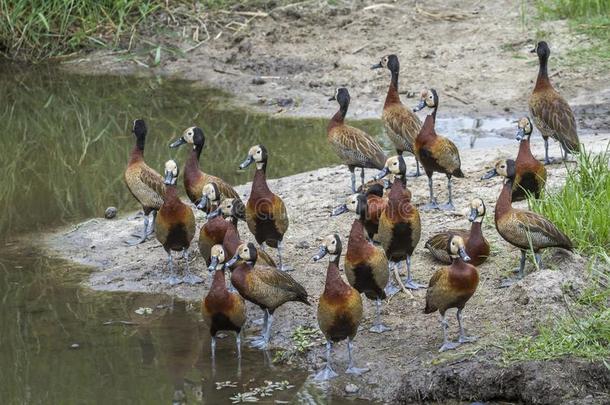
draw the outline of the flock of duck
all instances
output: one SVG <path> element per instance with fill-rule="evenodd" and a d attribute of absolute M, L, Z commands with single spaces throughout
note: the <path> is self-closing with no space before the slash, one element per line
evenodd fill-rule
<path fill-rule="evenodd" d="M 458 147 L 450 140 L 436 133 L 435 124 L 440 95 L 433 88 L 422 91 L 419 105 L 411 110 L 401 103 L 398 92 L 399 61 L 396 55 L 387 55 L 371 68 L 384 68 L 390 71 L 391 79 L 381 117 L 398 155 L 388 158 L 374 139 L 364 132 L 344 123 L 351 96 L 346 88 L 339 88 L 331 99 L 338 102 L 339 110 L 331 119 L 327 129 L 329 143 L 351 172 L 351 188 L 354 194 L 332 211 L 331 216 L 351 212 L 356 216 L 348 237 L 344 264 L 347 283 L 341 278 L 339 266 L 343 245 L 340 235 L 333 234 L 326 237 L 313 260 L 329 257 L 325 288 L 319 300 L 317 315 L 319 325 L 327 340 L 327 365 L 315 377 L 324 380 L 337 375 L 331 366 L 331 344 L 344 340 L 348 342 L 349 366 L 345 372 L 359 374 L 368 370 L 355 367 L 352 356 L 352 343 L 363 317 L 362 293 L 376 304 L 376 318 L 371 331 L 381 333 L 390 329 L 381 322 L 380 311 L 382 300 L 398 291 L 425 287 L 414 281 L 411 270 L 411 257 L 421 237 L 420 210 L 438 209 L 453 210 L 452 177 L 463 177 Z M 240 332 L 246 320 L 245 298 L 265 311 L 262 335 L 251 342 L 254 347 L 266 349 L 269 343 L 274 311 L 286 302 L 295 301 L 309 305 L 307 291 L 287 272 L 291 270 L 283 254 L 283 238 L 290 224 L 285 204 L 267 185 L 266 174 L 269 152 L 262 144 L 251 147 L 240 169 L 254 164 L 255 172 L 248 200 L 245 205 L 233 187 L 220 178 L 204 173 L 198 163 L 205 143 L 203 130 L 191 126 L 170 147 L 190 144 L 191 150 L 184 166 L 184 186 L 190 201 L 207 214 L 199 235 L 199 250 L 213 276 L 210 288 L 200 308 L 212 337 L 212 354 L 214 358 L 217 331 L 236 331 L 238 352 L 240 356 Z M 145 163 L 143 156 L 147 127 L 140 118 L 132 124 L 136 142 L 125 173 L 127 187 L 142 206 L 144 214 L 144 230 L 135 244 L 144 242 L 153 232 L 168 254 L 169 284 L 203 282 L 202 278 L 188 270 L 188 252 L 196 227 L 193 209 L 179 199 L 177 185 L 179 167 L 173 159 L 165 163 L 163 177 Z M 475 339 L 465 335 L 461 311 L 477 289 L 479 278 L 476 266 L 483 264 L 490 254 L 490 247 L 481 230 L 481 223 L 486 213 L 485 203 L 478 197 L 470 202 L 470 230 L 448 230 L 431 237 L 425 245 L 435 259 L 448 265 L 435 272 L 427 286 L 425 313 L 440 312 L 443 335 L 442 352 Z M 526 117 L 518 121 L 519 150 L 516 159 L 500 160 L 482 179 L 503 175 L 505 181 L 495 207 L 495 226 L 502 238 L 522 251 L 518 277 L 523 277 L 527 250 L 532 250 L 540 266 L 540 250 L 550 247 L 573 248 L 569 238 L 545 217 L 527 210 L 512 208 L 512 202 L 525 199 L 529 195 L 538 198 L 545 185 L 547 169 L 531 154 L 529 141 L 533 130 L 532 122 Z M 546 71 L 550 51 L 546 42 L 539 42 L 535 49 L 540 63 L 537 81 L 529 101 L 530 113 L 545 142 L 545 163 L 551 163 L 548 153 L 548 136 L 561 142 L 565 157 L 579 148 L 574 116 L 569 106 L 551 85 Z M 420 164 L 428 178 L 430 202 L 418 208 L 412 204 L 403 152 L 414 154 L 417 169 L 413 176 L 420 175 Z M 434 172 L 446 174 L 448 182 L 448 202 L 442 205 L 437 204 L 433 190 Z M 456 342 L 449 340 L 445 315 L 448 308 L 456 308 L 460 334 Z M 186 263 L 183 277 L 179 280 L 171 252 L 182 252 Z M 239 219 L 245 221 L 257 244 L 242 239 L 236 226 Z M 379 169 L 373 181 L 364 182 L 364 168 Z M 398 267 L 403 260 L 406 264 L 407 277 L 403 280 L 399 277 Z M 415 112 L 426 108 L 431 110 L 422 124 Z M 267 252 L 265 245 L 278 250 L 278 264 Z M 355 168 L 361 168 L 361 186 L 356 190 Z M 225 270 L 230 270 L 230 283 L 227 288 Z M 505 280 L 502 285 L 506 286 L 515 280 Z M 148 222 L 152 211 L 153 223 Z"/>

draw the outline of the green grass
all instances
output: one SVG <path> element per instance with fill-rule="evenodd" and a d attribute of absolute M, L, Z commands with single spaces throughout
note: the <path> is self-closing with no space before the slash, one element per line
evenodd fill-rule
<path fill-rule="evenodd" d="M 574 167 L 568 166 L 565 186 L 557 191 L 546 191 L 542 198 L 538 200 L 530 198 L 529 203 L 533 211 L 541 213 L 550 220 L 569 236 L 578 251 L 584 254 L 590 255 L 598 253 L 607 253 L 610 249 L 610 184 L 610 170 L 609 166 L 610 154 L 609 146 L 603 153 L 595 154 L 582 150 L 576 157 L 578 164 Z"/>

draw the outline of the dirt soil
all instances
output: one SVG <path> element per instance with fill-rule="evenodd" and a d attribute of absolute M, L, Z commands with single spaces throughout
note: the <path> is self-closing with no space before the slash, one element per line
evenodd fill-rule
<path fill-rule="evenodd" d="M 508 289 L 498 289 L 501 279 L 509 275 L 518 264 L 519 252 L 500 238 L 493 225 L 493 208 L 501 187 L 499 178 L 484 182 L 478 180 L 496 159 L 515 156 L 518 146 L 516 142 L 512 148 L 461 150 L 464 179 L 454 179 L 454 200 L 458 211 L 462 211 L 474 196 L 482 197 L 489 210 L 482 230 L 492 245 L 492 256 L 480 268 L 480 283 L 477 291 L 466 307 L 464 317 L 468 333 L 480 337 L 477 342 L 463 346 L 452 352 L 438 353 L 442 338 L 438 315 L 423 315 L 425 290 L 415 291 L 412 298 L 400 292 L 383 304 L 383 321 L 393 329 L 383 335 L 369 332 L 374 316 L 374 304 L 364 298 L 365 318 L 355 342 L 355 357 L 360 366 L 370 367 L 372 371 L 360 377 L 345 376 L 347 358 L 345 343 L 335 347 L 335 365 L 341 376 L 330 383 L 332 391 L 344 395 L 344 386 L 350 382 L 360 387 L 359 397 L 384 401 L 408 403 L 424 400 L 449 400 L 511 401 L 533 403 L 608 403 L 610 388 L 607 369 L 601 364 L 569 359 L 553 362 L 529 362 L 506 366 L 501 363 L 501 346 L 508 337 L 530 336 L 535 333 L 537 325 L 565 314 L 566 297 L 577 297 L 587 284 L 586 258 L 551 248 L 543 254 L 547 268 L 537 272 L 529 262 L 526 277 Z M 349 176 L 346 167 L 338 166 L 272 180 L 268 184 L 286 203 L 290 219 L 286 240 L 287 261 L 297 269 L 292 274 L 309 291 L 313 308 L 290 302 L 276 311 L 272 342 L 273 347 L 289 350 L 293 344 L 289 336 L 297 325 L 317 327 L 315 310 L 319 296 L 323 290 L 327 263 L 313 263 L 311 259 L 323 237 L 336 231 L 346 239 L 354 218 L 350 213 L 329 219 L 331 209 L 344 201 L 349 194 Z M 209 285 L 188 286 L 180 285 L 171 287 L 161 281 L 166 277 L 166 254 L 155 238 L 135 247 L 127 247 L 124 243 L 134 231 L 141 229 L 141 219 L 128 219 L 128 213 L 122 213 L 114 220 L 94 219 L 44 235 L 43 242 L 50 254 L 95 267 L 86 285 L 96 290 L 166 293 L 195 301 L 201 300 Z M 423 247 L 425 242 L 433 233 L 447 228 L 468 227 L 468 221 L 462 214 L 435 211 L 422 213 L 422 237 L 413 257 L 414 278 L 425 284 L 439 267 Z M 426 204 L 428 196 L 426 176 L 408 180 L 416 205 Z M 313 371 L 324 365 L 324 349 L 321 342 L 306 355 L 307 362 L 297 362 Z M 581 137 L 588 151 L 602 151 L 610 140 L 610 133 Z M 566 168 L 562 165 L 548 166 L 548 188 L 558 188 L 564 182 Z M 194 242 L 191 251 L 191 268 L 207 273 Z M 446 183 L 443 176 L 435 176 L 435 190 L 440 201 L 446 200 Z M 537 137 L 532 142 L 534 155 L 543 157 L 542 140 Z M 453 339 L 458 335 L 454 312 L 449 312 L 450 332 Z M 249 304 L 248 315 L 251 319 L 260 317 L 260 310 Z M 248 239 L 249 232 L 243 222 L 238 226 L 243 238 Z M 251 184 L 236 187 L 246 199 Z M 245 335 L 252 335 L 260 327 L 249 324 Z M 550 155 L 559 156 L 559 147 L 553 142 Z M 367 179 L 375 174 L 368 170 Z M 198 226 L 205 222 L 199 217 Z"/>
<path fill-rule="evenodd" d="M 473 117 L 523 114 L 527 109 L 527 99 L 537 75 L 537 57 L 529 52 L 536 40 L 546 39 L 551 45 L 550 73 L 553 84 L 577 110 L 580 128 L 610 128 L 610 90 L 607 64 L 570 55 L 571 51 L 591 46 L 591 42 L 570 29 L 566 21 L 539 21 L 534 18 L 534 6 L 526 1 L 525 27 L 522 23 L 519 1 L 390 1 L 383 3 L 368 1 L 309 1 L 275 8 L 265 13 L 238 10 L 211 13 L 201 10 L 182 10 L 198 21 L 180 19 L 180 14 L 160 16 L 159 26 L 168 27 L 145 37 L 149 51 L 134 58 L 121 52 L 99 51 L 63 65 L 70 71 L 106 74 L 152 74 L 193 80 L 199 85 L 220 88 L 238 96 L 238 103 L 264 112 L 304 116 L 329 116 L 336 106 L 326 100 L 339 85 L 348 87 L 352 97 L 349 117 L 354 118 L 379 118 L 389 82 L 389 71 L 369 69 L 385 55 L 392 53 L 399 55 L 401 66 L 399 88 L 408 103 L 415 104 L 414 96 L 424 87 L 435 87 L 440 93 L 442 114 L 459 114 Z M 181 50 L 184 54 L 162 52 L 160 64 L 153 67 L 156 44 Z M 591 113 L 598 113 L 594 121 Z"/>

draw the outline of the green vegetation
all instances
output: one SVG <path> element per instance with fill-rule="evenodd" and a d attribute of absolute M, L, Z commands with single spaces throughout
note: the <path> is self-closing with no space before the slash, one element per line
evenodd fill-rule
<path fill-rule="evenodd" d="M 293 345 L 287 350 L 279 350 L 275 352 L 273 359 L 273 363 L 280 363 L 291 364 L 298 358 L 312 347 L 322 343 L 322 336 L 321 331 L 317 328 L 313 328 L 301 326 L 297 326 L 293 332 L 291 337 Z"/>
<path fill-rule="evenodd" d="M 530 198 L 529 203 L 533 210 L 546 216 L 564 231 L 571 238 L 579 252 L 590 256 L 588 272 L 589 272 L 589 285 L 575 301 L 568 303 L 570 286 L 566 285 L 564 297 L 566 303 L 567 315 L 554 319 L 548 324 L 539 326 L 537 335 L 508 340 L 504 353 L 504 361 L 535 360 L 547 360 L 569 355 L 595 360 L 610 359 L 610 219 L 608 215 L 610 211 L 610 152 L 608 147 L 604 152 L 596 155 L 583 150 L 576 155 L 577 165 L 573 168 L 569 167 L 565 186 L 559 191 L 546 193 L 540 200 Z"/>

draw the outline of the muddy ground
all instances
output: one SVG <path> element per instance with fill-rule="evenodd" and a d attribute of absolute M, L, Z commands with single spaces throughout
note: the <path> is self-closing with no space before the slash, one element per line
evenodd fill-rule
<path fill-rule="evenodd" d="M 342 393 L 348 381 L 360 386 L 359 397 L 408 403 L 423 400 L 459 399 L 464 400 L 558 403 L 571 400 L 577 403 L 603 403 L 610 400 L 608 372 L 604 365 L 568 359 L 554 362 L 533 362 L 501 366 L 501 348 L 508 338 L 535 334 L 537 324 L 551 320 L 565 313 L 566 301 L 578 296 L 587 284 L 586 258 L 551 248 L 543 255 L 547 269 L 537 271 L 528 263 L 526 278 L 507 289 L 498 289 L 500 281 L 518 265 L 519 252 L 500 238 L 493 225 L 493 208 L 501 187 L 499 178 L 484 182 L 478 180 L 496 159 L 515 156 L 518 146 L 516 142 L 511 148 L 461 150 L 462 166 L 467 178 L 454 180 L 454 200 L 460 212 L 474 196 L 482 197 L 488 208 L 488 215 L 484 222 L 484 233 L 492 245 L 492 256 L 480 269 L 480 285 L 464 312 L 466 331 L 480 337 L 476 343 L 465 345 L 452 352 L 438 354 L 442 339 L 437 315 L 423 315 L 425 290 L 415 291 L 412 298 L 400 292 L 383 305 L 383 320 L 393 330 L 380 335 L 368 331 L 374 316 L 374 304 L 365 299 L 365 319 L 355 342 L 356 358 L 360 366 L 370 367 L 372 371 L 360 377 L 349 377 L 343 374 L 330 384 L 331 390 Z M 345 239 L 354 218 L 349 214 L 329 219 L 329 212 L 349 195 L 349 177 L 346 168 L 338 166 L 269 181 L 270 188 L 280 195 L 286 203 L 291 223 L 285 240 L 288 260 L 296 269 L 292 274 L 309 292 L 313 307 L 290 303 L 277 310 L 271 343 L 278 349 L 291 349 L 290 333 L 299 325 L 316 327 L 315 306 L 323 289 L 327 263 L 313 263 L 310 259 L 324 236 L 337 231 Z M 126 247 L 125 242 L 133 231 L 141 227 L 141 219 L 127 219 L 132 213 L 122 213 L 116 220 L 94 219 L 44 235 L 44 241 L 49 253 L 96 268 L 86 284 L 95 290 L 161 292 L 199 302 L 209 285 L 171 287 L 161 282 L 166 276 L 166 254 L 155 238 L 135 247 Z M 458 213 L 434 211 L 422 213 L 422 237 L 413 257 L 414 278 L 425 284 L 440 266 L 433 262 L 423 246 L 429 236 L 442 229 L 469 226 L 466 218 Z M 409 180 L 414 202 L 419 205 L 427 202 L 428 193 L 426 177 Z M 305 364 L 310 370 L 319 369 L 324 363 L 324 350 L 321 342 L 308 353 Z M 589 150 L 602 151 L 610 140 L 610 134 L 584 136 L 581 140 Z M 548 187 L 555 188 L 562 186 L 566 168 L 562 165 L 549 166 Z M 335 352 L 337 370 L 343 370 L 347 362 L 346 346 L 340 343 Z M 443 177 L 435 175 L 435 188 L 440 201 L 446 200 L 446 183 Z M 191 267 L 205 274 L 204 265 L 193 243 Z M 532 141 L 535 156 L 543 157 L 542 141 L 537 137 Z M 458 334 L 453 311 L 448 315 L 452 337 Z M 249 319 L 258 318 L 261 310 L 249 305 Z M 246 184 L 236 188 L 246 199 L 250 185 Z M 249 233 L 244 223 L 239 224 L 242 237 L 247 239 Z M 250 324 L 245 333 L 251 336 L 259 327 Z M 550 154 L 558 157 L 559 147 L 553 142 Z M 375 174 L 368 170 L 367 179 Z"/>
<path fill-rule="evenodd" d="M 591 42 L 571 29 L 566 21 L 538 21 L 531 2 L 499 1 L 389 1 L 384 3 L 369 1 L 329 1 L 311 0 L 273 8 L 263 13 L 254 8 L 217 12 L 188 9 L 159 17 L 158 30 L 143 34 L 134 56 L 120 52 L 101 51 L 69 61 L 64 68 L 78 72 L 148 75 L 152 74 L 193 80 L 198 85 L 220 88 L 237 95 L 237 103 L 265 112 L 304 116 L 329 116 L 336 106 L 326 101 L 338 86 L 348 86 L 352 99 L 349 115 L 353 118 L 379 118 L 389 82 L 389 71 L 369 69 L 384 55 L 392 53 L 399 55 L 401 66 L 399 88 L 407 103 L 424 87 L 434 87 L 439 90 L 442 114 L 460 114 L 472 117 L 496 116 L 521 114 L 527 110 L 527 99 L 537 75 L 537 57 L 529 52 L 536 40 L 545 39 L 551 45 L 550 73 L 553 83 L 571 103 L 578 106 L 579 127 L 595 129 L 610 127 L 610 118 L 606 112 L 610 103 L 607 63 L 590 58 L 576 57 L 571 52 L 592 46 Z M 163 50 L 159 66 L 153 64 L 157 45 L 182 50 L 171 53 Z"/>

